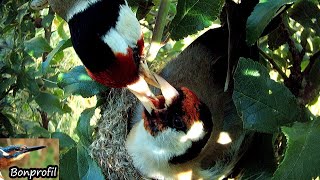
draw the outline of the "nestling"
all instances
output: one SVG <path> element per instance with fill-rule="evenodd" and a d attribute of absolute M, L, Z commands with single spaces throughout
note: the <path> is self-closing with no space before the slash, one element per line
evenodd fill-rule
<path fill-rule="evenodd" d="M 150 114 L 138 107 L 134 121 L 138 121 L 131 130 L 126 141 L 126 145 L 128 152 L 132 157 L 134 166 L 144 175 L 151 178 L 160 179 L 218 179 L 227 176 L 232 170 L 241 155 L 239 151 L 240 147 L 243 143 L 245 134 L 242 130 L 242 123 L 235 110 L 232 102 L 231 93 L 223 92 L 225 77 L 221 76 L 215 77 L 212 74 L 215 69 L 226 69 L 224 62 L 221 63 L 206 46 L 196 42 L 189 47 L 174 60 L 167 64 L 161 75 L 168 80 L 169 83 L 178 89 L 179 95 L 172 98 L 163 97 L 162 101 L 172 102 L 166 107 L 161 104 L 155 105 L 157 108 Z M 166 92 L 175 91 L 173 87 L 166 86 Z M 164 89 L 161 93 L 165 96 Z"/>

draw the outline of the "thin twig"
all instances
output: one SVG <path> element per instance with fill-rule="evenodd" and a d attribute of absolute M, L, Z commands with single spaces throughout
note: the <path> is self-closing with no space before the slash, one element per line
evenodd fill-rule
<path fill-rule="evenodd" d="M 40 114 L 42 123 L 42 127 L 46 129 L 47 131 L 48 129 L 48 124 L 50 120 L 50 118 L 49 118 L 47 113 L 41 109 L 38 109 L 38 111 Z M 52 22 L 51 22 L 48 27 L 43 27 L 44 29 L 45 34 L 45 38 L 49 44 L 50 44 L 52 33 L 52 29 L 51 31 L 52 26 Z M 47 58 L 48 53 L 43 53 L 42 56 L 42 61 L 45 62 Z M 50 7 L 49 10 L 48 14 L 54 15 L 54 12 Z M 46 89 L 45 85 L 43 88 Z M 45 78 L 46 77 L 42 78 L 45 79 Z"/>
<path fill-rule="evenodd" d="M 228 89 L 230 81 L 231 71 L 230 67 L 231 65 L 231 55 L 232 51 L 231 38 L 231 26 L 229 18 L 228 8 L 226 11 L 227 18 L 228 32 L 228 57 L 227 61 L 228 59 L 227 71 L 225 84 L 224 88 L 224 92 L 226 92 Z"/>
<path fill-rule="evenodd" d="M 45 38 L 49 44 L 50 44 L 52 32 L 51 27 L 52 29 L 52 22 L 51 22 L 48 27 L 43 27 L 44 31 L 44 34 Z M 47 57 L 47 55 L 50 53 L 43 53 L 42 56 L 42 61 L 45 62 Z M 48 14 L 50 14 L 54 15 L 54 12 L 50 7 L 49 10 Z"/>
<path fill-rule="evenodd" d="M 285 27 L 284 32 L 285 34 L 284 35 L 286 39 L 287 43 L 289 47 L 289 52 L 291 53 L 291 57 L 290 61 L 292 65 L 289 69 L 290 69 L 290 75 L 288 79 L 285 79 L 284 83 L 288 88 L 296 97 L 300 97 L 301 95 L 301 91 L 303 88 L 303 75 L 301 71 L 301 64 L 303 57 L 304 56 L 300 56 L 304 53 L 303 51 L 301 55 L 300 53 L 296 46 L 295 42 L 290 34 L 289 30 L 290 28 L 288 24 L 286 22 L 284 25 Z"/>
<path fill-rule="evenodd" d="M 4 95 L 1 95 L 0 99 L 2 99 L 7 96 L 10 92 L 16 88 L 18 87 L 14 84 L 12 85 L 11 85 L 7 91 L 2 94 Z"/>
<path fill-rule="evenodd" d="M 295 43 L 289 35 L 289 32 L 288 34 L 287 43 L 289 47 L 289 50 L 292 56 L 293 63 L 291 64 L 293 64 L 293 68 L 296 70 L 301 72 L 301 68 L 300 63 L 301 65 L 302 59 L 304 57 L 300 57 L 300 54 L 298 50 L 295 45 Z"/>
<path fill-rule="evenodd" d="M 153 60 L 161 47 L 162 38 L 165 26 L 166 26 L 168 13 L 169 11 L 170 4 L 170 0 L 161 0 L 160 5 L 156 19 L 155 27 L 154 28 L 152 37 L 151 41 L 150 46 L 147 57 L 147 60 Z"/>
<path fill-rule="evenodd" d="M 42 78 L 42 80 L 47 82 L 50 83 L 55 84 L 59 84 L 56 82 L 52 81 L 48 79 Z"/>
<path fill-rule="evenodd" d="M 281 76 L 284 80 L 288 79 L 288 77 L 286 75 L 281 69 L 274 61 L 270 56 L 266 54 L 263 50 L 258 47 L 259 53 L 272 64 L 273 68 L 277 70 L 277 71 Z"/>

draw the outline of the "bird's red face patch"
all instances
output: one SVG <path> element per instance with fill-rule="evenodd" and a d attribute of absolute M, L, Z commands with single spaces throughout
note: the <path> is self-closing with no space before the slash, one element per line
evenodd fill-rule
<path fill-rule="evenodd" d="M 116 59 L 113 64 L 104 71 L 98 72 L 91 72 L 88 68 L 87 71 L 90 77 L 101 84 L 102 84 L 108 87 L 116 88 L 120 88 L 125 87 L 129 84 L 131 84 L 138 80 L 139 72 L 139 66 L 142 55 L 143 57 L 144 47 L 144 43 L 143 34 L 140 39 L 137 42 L 137 51 L 132 51 L 134 50 L 128 47 L 127 50 L 127 54 L 120 53 L 116 53 L 115 55 Z"/>
<path fill-rule="evenodd" d="M 100 72 L 96 72 L 94 73 L 87 69 L 88 75 L 94 80 L 108 87 L 116 88 L 120 88 L 125 87 L 129 84 L 131 84 L 138 80 L 139 76 L 138 65 L 134 62 L 133 57 L 133 52 L 131 48 L 127 48 L 127 54 L 117 53 L 116 55 L 116 59 L 112 65 L 105 70 Z"/>
<path fill-rule="evenodd" d="M 189 129 L 194 122 L 195 121 L 199 121 L 200 119 L 200 113 L 199 106 L 201 102 L 200 101 L 198 98 L 192 91 L 185 87 L 182 87 L 181 89 L 185 98 L 184 99 L 182 103 L 182 108 L 185 113 L 183 117 L 183 120 L 186 124 Z"/>
<path fill-rule="evenodd" d="M 165 104 L 165 100 L 163 96 L 161 95 L 159 96 L 157 96 L 157 98 L 151 100 L 151 101 L 154 105 L 156 109 L 155 108 L 152 112 L 152 113 L 151 117 L 147 111 L 143 112 L 142 116 L 144 120 L 144 125 L 145 129 L 149 131 L 150 134 L 154 135 L 154 132 L 164 130 L 166 127 L 166 125 L 163 120 L 161 119 L 165 117 L 161 117 L 165 112 L 166 111 Z"/>
<path fill-rule="evenodd" d="M 154 109 L 150 114 L 145 110 L 143 114 L 144 124 L 145 129 L 153 136 L 169 127 L 177 130 L 178 131 L 182 131 L 187 132 L 191 127 L 195 121 L 200 121 L 200 108 L 201 102 L 193 92 L 183 86 L 179 91 L 179 97 L 173 100 L 171 105 L 165 108 L 164 104 L 164 100 L 163 96 L 159 96 L 158 99 L 162 99 L 163 101 L 160 101 L 159 106 L 156 106 L 157 109 Z M 162 106 L 163 108 L 158 108 Z"/>
<path fill-rule="evenodd" d="M 144 39 L 142 34 L 141 38 L 137 41 L 138 50 L 140 50 L 138 52 L 140 56 L 143 56 L 144 54 Z"/>

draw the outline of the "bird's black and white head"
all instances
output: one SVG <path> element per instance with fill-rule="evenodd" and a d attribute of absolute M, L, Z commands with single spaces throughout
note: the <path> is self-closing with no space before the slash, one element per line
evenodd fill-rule
<path fill-rule="evenodd" d="M 134 13 L 125 0 L 49 0 L 50 5 L 54 11 L 68 22 L 72 41 L 74 49 L 85 66 L 90 77 L 96 81 L 108 87 L 118 88 L 127 87 L 149 110 L 152 105 L 147 103 L 146 99 L 154 96 L 149 88 L 148 84 L 157 85 L 157 83 L 153 77 L 152 73 L 148 68 L 144 59 L 144 40 L 140 24 Z"/>
<path fill-rule="evenodd" d="M 160 82 L 162 94 L 156 98 L 160 100 L 155 103 L 155 107 L 150 113 L 146 110 L 142 113 L 144 129 L 154 139 L 154 143 L 168 153 L 170 157 L 169 160 L 172 163 L 181 163 L 189 160 L 197 156 L 205 145 L 210 136 L 212 129 L 212 122 L 210 110 L 208 108 L 204 103 L 200 101 L 196 94 L 186 87 L 182 87 L 177 90 L 168 84 L 164 87 L 161 81 Z"/>
<path fill-rule="evenodd" d="M 150 110 L 145 109 L 142 113 L 142 120 L 140 129 L 146 133 L 141 133 L 146 137 L 146 141 L 150 141 L 151 147 L 157 147 L 155 151 L 163 152 L 167 161 L 175 161 L 180 162 L 184 160 L 179 156 L 184 154 L 189 156 L 189 158 L 195 157 L 202 149 L 209 137 L 212 130 L 212 123 L 210 111 L 206 105 L 200 101 L 196 94 L 186 87 L 182 87 L 177 90 L 166 81 L 155 74 L 155 77 L 160 85 L 162 95 L 157 96 L 155 100 L 149 99 L 153 104 L 153 108 Z M 137 140 L 142 138 L 137 136 Z M 153 152 L 155 149 L 151 149 Z"/>
<path fill-rule="evenodd" d="M 152 111 L 143 110 L 140 116 L 142 120 L 135 124 L 128 135 L 126 145 L 128 152 L 132 158 L 134 166 L 143 174 L 146 176 L 154 178 L 160 178 L 172 175 L 171 165 L 179 164 L 189 162 L 198 156 L 206 145 L 210 137 L 212 129 L 212 121 L 210 111 L 206 105 L 200 101 L 198 97 L 189 89 L 185 87 L 182 87 L 177 90 L 164 80 L 157 76 L 156 76 L 161 88 L 162 95 L 157 96 L 157 101 L 152 101 L 155 107 L 150 110 Z"/>

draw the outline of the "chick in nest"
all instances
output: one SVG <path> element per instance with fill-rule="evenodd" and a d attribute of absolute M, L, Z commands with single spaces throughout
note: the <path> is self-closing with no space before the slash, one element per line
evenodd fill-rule
<path fill-rule="evenodd" d="M 163 104 L 154 104 L 158 108 L 150 114 L 141 107 L 137 107 L 134 119 L 135 123 L 130 132 L 127 139 L 126 144 L 127 149 L 133 160 L 133 164 L 144 176 L 157 179 L 217 179 L 225 177 L 229 175 L 245 150 L 246 143 L 250 141 L 247 134 L 242 128 L 242 123 L 236 112 L 232 99 L 231 92 L 223 92 L 225 76 L 214 76 L 216 72 L 226 68 L 225 62 L 221 59 L 213 54 L 212 51 L 200 43 L 195 42 L 174 60 L 168 63 L 161 74 L 170 84 L 177 88 L 180 95 L 172 98 L 169 104 L 164 102 L 169 100 L 165 96 L 166 93 L 162 90 L 163 98 Z M 175 91 L 173 87 L 170 88 Z"/>

